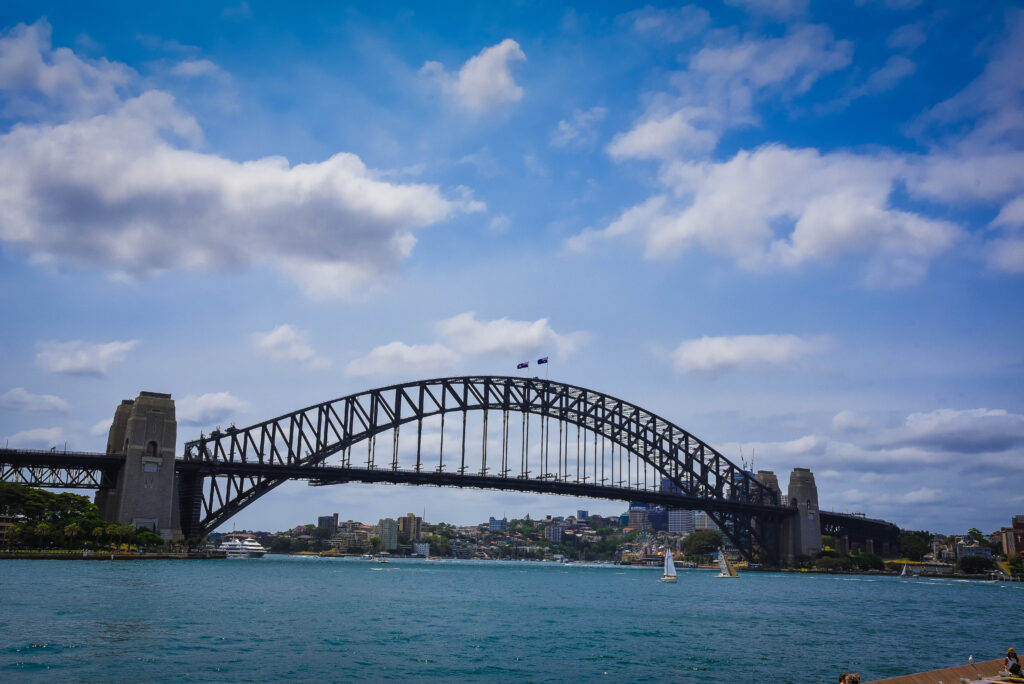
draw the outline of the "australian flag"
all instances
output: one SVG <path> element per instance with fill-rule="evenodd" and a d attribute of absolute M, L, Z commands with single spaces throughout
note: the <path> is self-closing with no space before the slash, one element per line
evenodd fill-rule
<path fill-rule="evenodd" d="M 529 367 L 529 362 L 522 362 L 517 365 L 517 369 L 524 369 Z"/>
<path fill-rule="evenodd" d="M 547 364 L 548 362 L 548 357 L 538 358 L 537 363 L 538 365 L 543 364 Z"/>

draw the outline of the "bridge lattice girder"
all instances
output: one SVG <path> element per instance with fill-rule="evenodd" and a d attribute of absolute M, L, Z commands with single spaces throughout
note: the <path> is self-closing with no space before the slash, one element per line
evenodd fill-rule
<path fill-rule="evenodd" d="M 116 475 L 122 463 L 122 457 L 86 452 L 44 451 L 9 449 L 0 449 L 0 481 L 36 487 L 84 489 L 113 487 L 116 481 Z"/>
<path fill-rule="evenodd" d="M 779 508 L 776 494 L 713 448 L 679 426 L 632 403 L 585 388 L 536 378 L 472 376 L 431 379 L 374 389 L 304 408 L 242 429 L 230 428 L 185 444 L 182 487 L 193 493 L 191 501 L 182 500 L 183 528 L 196 534 L 211 531 L 253 501 L 290 478 L 269 471 L 298 469 L 312 480 L 330 456 L 341 453 L 350 474 L 334 481 L 365 480 L 351 466 L 351 446 L 370 440 L 366 471 L 375 471 L 378 481 L 403 482 L 396 456 L 390 465 L 394 478 L 374 462 L 373 445 L 377 435 L 396 430 L 404 425 L 415 422 L 420 432 L 425 419 L 459 412 L 464 416 L 459 474 L 465 476 L 465 414 L 483 411 L 484 421 L 480 475 L 504 479 L 487 487 L 525 490 L 514 481 L 528 478 L 548 481 L 552 492 L 569 477 L 548 473 L 532 478 L 528 465 L 515 475 L 503 456 L 501 469 L 487 465 L 486 417 L 491 411 L 512 412 L 546 417 L 600 436 L 644 461 L 675 487 L 680 507 L 704 509 L 746 554 L 750 556 L 763 535 L 753 520 L 760 515 L 778 518 L 786 512 Z M 579 496 L 602 496 L 595 469 L 592 483 L 574 483 Z M 424 463 L 417 438 L 415 473 L 423 472 Z M 201 489 L 205 490 L 200 501 L 195 494 Z M 450 480 L 438 484 L 460 485 Z"/>

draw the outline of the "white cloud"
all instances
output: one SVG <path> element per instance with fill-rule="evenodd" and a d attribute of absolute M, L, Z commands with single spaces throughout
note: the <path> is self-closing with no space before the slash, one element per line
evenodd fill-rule
<path fill-rule="evenodd" d="M 598 234 L 587 235 L 585 239 L 636 235 L 643 241 L 648 258 L 670 259 L 696 246 L 731 257 L 743 268 L 759 270 L 793 268 L 809 262 L 825 261 L 849 254 L 864 254 L 870 257 L 865 280 L 874 285 L 902 285 L 921 279 L 931 258 L 948 250 L 963 233 L 956 225 L 891 207 L 889 200 L 897 182 L 907 176 L 907 166 L 901 160 L 839 153 L 825 154 L 773 145 L 751 151 L 742 151 L 726 162 L 673 162 L 662 168 L 661 181 L 675 199 L 660 194 L 628 210 Z"/>
<path fill-rule="evenodd" d="M 632 29 L 637 33 L 671 43 L 682 41 L 701 34 L 710 23 L 710 14 L 705 10 L 692 5 L 688 5 L 679 8 L 669 9 L 658 9 L 649 6 L 626 14 L 622 17 L 630 22 Z"/>
<path fill-rule="evenodd" d="M 728 44 L 707 45 L 690 60 L 687 70 L 671 76 L 672 92 L 655 93 L 648 108 L 631 130 L 617 136 L 607 150 L 615 158 L 666 158 L 683 153 L 698 155 L 708 152 L 715 147 L 721 134 L 728 128 L 753 125 L 759 122 L 753 108 L 757 102 L 772 97 L 787 101 L 808 91 L 821 77 L 849 66 L 852 58 L 852 42 L 836 39 L 827 27 L 816 25 L 800 25 L 779 38 L 751 38 Z"/>
<path fill-rule="evenodd" d="M 882 446 L 913 446 L 946 452 L 971 454 L 1003 452 L 1024 445 L 1024 415 L 1010 413 L 1003 409 L 988 409 L 984 408 L 961 410 L 944 408 L 925 413 L 912 413 L 906 419 L 903 426 L 886 434 L 882 442 Z"/>
<path fill-rule="evenodd" d="M 926 42 L 927 38 L 926 32 L 923 24 L 919 22 L 902 26 L 893 31 L 887 40 L 886 45 L 891 48 L 896 49 L 913 50 Z"/>
<path fill-rule="evenodd" d="M 997 227 L 1019 228 L 1024 227 L 1024 196 L 1020 196 L 1005 204 L 990 225 Z"/>
<path fill-rule="evenodd" d="M 808 0 L 726 0 L 727 4 L 743 7 L 749 12 L 766 15 L 778 19 L 788 19 L 805 14 L 808 6 Z"/>
<path fill-rule="evenodd" d="M 845 410 L 835 414 L 832 419 L 832 427 L 837 430 L 844 432 L 859 432 L 868 429 L 872 423 L 867 417 L 852 411 Z"/>
<path fill-rule="evenodd" d="M 192 425 L 210 425 L 223 423 L 236 414 L 245 410 L 247 406 L 245 402 L 227 392 L 218 392 L 199 395 L 188 395 L 176 402 L 176 417 L 179 422 Z"/>
<path fill-rule="evenodd" d="M 327 368 L 330 364 L 328 360 L 316 354 L 314 350 L 306 341 L 306 335 L 289 324 L 282 324 L 270 331 L 253 333 L 251 337 L 255 348 L 262 353 L 275 359 L 298 362 L 311 368 Z"/>
<path fill-rule="evenodd" d="M 1006 39 L 996 47 L 982 74 L 962 91 L 925 112 L 917 123 L 918 132 L 932 131 L 940 135 L 946 134 L 960 148 L 1003 148 L 1009 140 L 1019 142 L 1024 134 L 1024 79 L 1020 78 L 1021 66 L 1024 61 L 1024 12 L 1018 11 L 1009 14 L 1007 20 L 1008 29 Z M 963 134 L 964 122 L 969 122 L 967 135 Z"/>
<path fill-rule="evenodd" d="M 945 500 L 947 497 L 940 490 L 926 487 L 922 487 L 898 497 L 899 502 L 905 504 L 921 504 L 934 503 Z"/>
<path fill-rule="evenodd" d="M 574 111 L 570 120 L 560 120 L 551 138 L 551 146 L 556 147 L 583 146 L 594 142 L 597 137 L 596 124 L 603 120 L 607 112 L 605 107 L 594 107 L 585 111 L 578 109 Z"/>
<path fill-rule="evenodd" d="M 168 71 L 171 75 L 183 78 L 196 78 L 207 77 L 224 78 L 228 75 L 217 64 L 208 59 L 188 59 L 177 63 Z"/>
<path fill-rule="evenodd" d="M 585 334 L 580 332 L 560 334 L 552 329 L 547 318 L 542 318 L 535 321 L 521 321 L 504 318 L 489 321 L 477 320 L 474 313 L 468 312 L 437 322 L 437 331 L 449 346 L 463 353 L 477 355 L 497 354 L 518 355 L 530 352 L 540 352 L 554 349 L 560 357 L 571 356 L 585 340 Z"/>
<path fill-rule="evenodd" d="M 524 91 L 516 82 L 511 70 L 511 62 L 527 60 L 517 41 L 506 39 L 499 44 L 486 48 L 466 62 L 456 75 L 446 72 L 442 64 L 435 61 L 427 61 L 421 69 L 421 74 L 435 79 L 446 93 L 453 97 L 462 107 L 479 112 L 485 112 L 520 101 Z"/>
<path fill-rule="evenodd" d="M 493 217 L 488 225 L 488 229 L 491 233 L 498 234 L 507 232 L 511 226 L 511 219 L 506 215 L 498 215 Z"/>
<path fill-rule="evenodd" d="M 55 107 L 74 114 L 89 114 L 106 109 L 120 102 L 119 90 L 133 81 L 137 76 L 134 71 L 123 65 L 105 60 L 87 60 L 80 58 L 67 48 L 52 48 L 51 39 L 52 29 L 49 23 L 44 19 L 31 25 L 19 24 L 0 36 L 0 89 L 6 102 L 3 113 L 9 116 L 26 116 L 41 115 Z M 47 106 L 43 106 L 39 98 L 47 100 Z"/>
<path fill-rule="evenodd" d="M 19 432 L 7 438 L 6 441 L 11 447 L 32 448 L 49 448 L 58 445 L 64 441 L 63 430 L 59 427 L 53 427 L 51 428 L 45 428 L 31 429 Z"/>
<path fill-rule="evenodd" d="M 103 436 L 108 435 L 110 428 L 112 424 L 112 420 L 108 418 L 97 422 L 89 430 L 90 434 L 98 436 Z"/>
<path fill-rule="evenodd" d="M 1024 237 L 1009 237 L 992 240 L 986 247 L 986 254 L 989 266 L 994 270 L 1012 274 L 1024 274 Z"/>
<path fill-rule="evenodd" d="M 28 393 L 24 388 L 18 387 L 10 390 L 0 396 L 0 408 L 22 411 L 39 412 L 67 412 L 69 407 L 65 400 L 54 395 Z"/>
<path fill-rule="evenodd" d="M 68 342 L 44 341 L 37 343 L 36 363 L 47 372 L 70 375 L 105 376 L 113 366 L 123 361 L 126 354 L 138 344 L 139 340 L 116 341 L 96 344 L 78 340 Z"/>
<path fill-rule="evenodd" d="M 428 373 L 453 366 L 458 360 L 458 355 L 450 349 L 441 344 L 421 345 L 409 345 L 397 341 L 372 349 L 367 356 L 354 360 L 345 366 L 345 373 L 352 376 L 389 375 L 400 375 Z"/>
<path fill-rule="evenodd" d="M 148 275 L 171 269 L 218 271 L 265 265 L 281 269 L 318 297 L 341 297 L 389 272 L 408 256 L 416 242 L 414 232 L 459 213 L 483 210 L 465 189 L 451 200 L 433 185 L 391 183 L 381 179 L 355 155 L 339 153 L 322 162 L 291 165 L 283 158 L 273 157 L 241 163 L 186 148 L 202 141 L 200 126 L 166 92 L 150 91 L 122 102 L 111 89 L 103 98 L 108 111 L 94 116 L 74 118 L 62 124 L 19 125 L 0 137 L 0 239 L 38 260 L 66 260 L 133 276 Z M 54 59 L 61 52 L 35 41 L 36 59 Z M 12 52 L 11 36 L 0 38 L 0 55 Z"/>
<path fill-rule="evenodd" d="M 670 354 L 676 371 L 687 373 L 705 373 L 714 374 L 744 366 L 788 366 L 819 350 L 820 344 L 792 335 L 740 335 L 727 337 L 704 337 L 683 342 Z"/>
<path fill-rule="evenodd" d="M 630 158 L 643 159 L 665 159 L 674 157 L 682 153 L 703 154 L 712 150 L 717 145 L 718 137 L 713 131 L 697 129 L 691 122 L 701 116 L 700 110 L 684 109 L 665 115 L 653 115 L 638 123 L 628 132 L 616 135 L 607 148 L 608 154 L 617 161 Z"/>

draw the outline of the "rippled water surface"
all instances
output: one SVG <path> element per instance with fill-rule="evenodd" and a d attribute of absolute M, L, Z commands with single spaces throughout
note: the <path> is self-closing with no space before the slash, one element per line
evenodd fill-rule
<path fill-rule="evenodd" d="M 226 681 L 286 679 L 332 681 L 424 680 L 513 681 L 833 682 L 840 671 L 857 671 L 867 680 L 921 670 L 999 657 L 1009 645 L 1024 646 L 1020 618 L 1007 618 L 1009 606 L 1024 606 L 1024 584 L 748 572 L 736 580 L 720 579 L 712 571 L 682 570 L 675 586 L 659 583 L 660 570 L 543 563 L 393 561 L 385 566 L 360 560 L 268 556 L 258 560 L 112 562 L 52 561 L 0 561 L 0 681 Z"/>

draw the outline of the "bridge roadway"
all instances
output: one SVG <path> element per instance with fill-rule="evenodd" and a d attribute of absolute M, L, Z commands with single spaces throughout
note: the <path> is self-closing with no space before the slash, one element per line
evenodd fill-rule
<path fill-rule="evenodd" d="M 726 511 L 755 509 L 784 516 L 794 514 L 795 508 L 725 500 L 712 502 L 704 498 L 628 488 L 563 481 L 552 478 L 503 477 L 496 475 L 460 474 L 455 472 L 395 470 L 379 468 L 266 464 L 222 461 L 204 462 L 175 459 L 176 472 L 208 476 L 229 474 L 244 477 L 263 477 L 277 479 L 302 479 L 319 486 L 356 482 L 438 486 L 556 494 L 587 498 L 648 503 L 666 507 L 693 510 L 712 509 Z M 117 472 L 124 461 L 124 456 L 89 452 L 0 449 L 0 481 L 53 488 L 96 489 L 112 487 L 116 484 Z M 884 531 L 888 537 L 898 531 L 892 523 L 855 514 L 820 511 L 822 534 L 879 538 Z"/>

